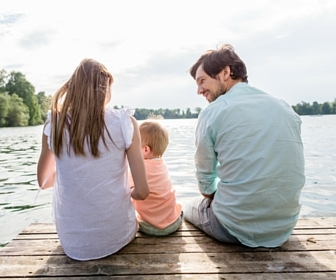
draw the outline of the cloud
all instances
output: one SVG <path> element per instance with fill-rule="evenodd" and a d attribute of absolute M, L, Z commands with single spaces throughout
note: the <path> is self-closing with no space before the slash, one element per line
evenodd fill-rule
<path fill-rule="evenodd" d="M 302 101 L 313 102 L 333 101 L 336 96 L 335 64 L 336 60 L 336 2 L 327 0 L 285 1 L 262 0 L 248 1 L 238 0 L 234 2 L 209 0 L 206 6 L 200 5 L 201 1 L 174 1 L 158 4 L 154 1 L 114 1 L 110 9 L 104 1 L 98 0 L 93 3 L 84 3 L 78 12 L 78 5 L 67 2 L 44 3 L 40 5 L 41 11 L 36 9 L 37 1 L 2 1 L 0 15 L 0 69 L 21 71 L 37 90 L 52 94 L 68 79 L 81 60 L 86 57 L 91 57 L 105 64 L 115 77 L 113 102 L 117 105 L 129 104 L 136 107 L 158 108 L 162 107 L 183 108 L 206 107 L 205 99 L 196 95 L 196 84 L 187 71 L 204 51 L 215 48 L 223 43 L 231 43 L 247 65 L 250 84 L 285 100 L 291 105 Z"/>
<path fill-rule="evenodd" d="M 114 87 L 116 93 L 112 100 L 121 105 L 129 105 L 133 107 L 152 108 L 152 109 L 163 108 L 189 108 L 193 109 L 200 106 L 205 107 L 207 103 L 200 99 L 196 94 L 196 88 L 195 83 L 187 71 L 199 56 L 196 50 L 183 50 L 178 52 L 174 51 L 158 52 L 152 54 L 144 63 L 132 68 L 126 69 L 119 73 L 114 74 L 116 79 Z"/>
<path fill-rule="evenodd" d="M 45 29 L 43 30 L 37 30 L 28 34 L 24 35 L 23 37 L 19 39 L 18 44 L 20 47 L 26 50 L 36 50 L 40 48 L 41 47 L 49 45 L 52 41 L 53 36 L 56 32 L 52 30 Z"/>
<path fill-rule="evenodd" d="M 236 50 L 247 65 L 250 84 L 258 87 L 269 93 L 277 96 L 283 99 L 292 105 L 296 104 L 302 101 L 310 102 L 317 101 L 321 102 L 328 101 L 333 101 L 336 96 L 336 80 L 333 78 L 336 74 L 336 70 L 334 66 L 336 63 L 336 34 L 333 30 L 336 25 L 335 9 L 332 9 L 322 15 L 318 13 L 314 13 L 309 16 L 293 18 L 286 18 L 272 27 L 262 28 L 258 31 L 250 33 L 236 41 Z"/>
<path fill-rule="evenodd" d="M 0 25 L 3 25 L 8 26 L 12 25 L 18 21 L 25 16 L 21 13 L 7 13 L 5 14 L 0 14 Z"/>

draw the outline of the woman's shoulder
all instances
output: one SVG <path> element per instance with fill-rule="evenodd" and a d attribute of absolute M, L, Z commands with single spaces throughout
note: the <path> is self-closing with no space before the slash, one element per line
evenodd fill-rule
<path fill-rule="evenodd" d="M 131 117 L 134 113 L 134 110 L 129 108 L 116 109 L 112 108 L 106 108 L 105 113 L 105 121 L 107 128 L 112 134 L 116 135 L 117 133 L 121 133 L 125 143 L 125 147 L 127 148 L 131 145 L 134 129 Z"/>
<path fill-rule="evenodd" d="M 105 114 L 107 118 L 116 118 L 122 120 L 126 118 L 128 119 L 134 114 L 135 110 L 128 107 L 125 107 L 120 109 L 116 109 L 109 107 L 108 106 L 105 110 Z"/>

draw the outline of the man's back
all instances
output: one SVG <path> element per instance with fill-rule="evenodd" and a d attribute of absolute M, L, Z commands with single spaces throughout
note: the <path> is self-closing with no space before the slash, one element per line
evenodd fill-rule
<path fill-rule="evenodd" d="M 300 209 L 299 200 L 300 192 L 304 184 L 304 165 L 303 148 L 300 133 L 301 120 L 288 104 L 252 87 L 245 83 L 238 83 L 225 94 L 219 97 L 206 108 L 200 115 L 196 134 L 197 149 L 195 159 L 198 180 L 200 184 L 211 185 L 211 180 L 218 176 L 219 180 L 212 207 L 215 215 L 222 224 L 226 228 L 244 244 L 253 247 L 261 246 L 275 247 L 280 245 L 287 240 L 296 223 Z M 210 186 L 209 193 L 213 193 Z M 218 158 L 218 164 L 214 159 Z"/>

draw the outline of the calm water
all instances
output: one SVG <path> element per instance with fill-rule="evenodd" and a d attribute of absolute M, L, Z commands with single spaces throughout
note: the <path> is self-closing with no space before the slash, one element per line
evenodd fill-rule
<path fill-rule="evenodd" d="M 0 128 L 0 245 L 6 244 L 21 231 L 33 222 L 51 222 L 51 209 L 52 189 L 41 191 L 36 199 L 38 188 L 36 178 L 36 170 L 40 149 L 42 126 L 14 128 Z M 302 135 L 305 148 L 306 170 L 306 182 L 301 197 L 302 206 L 301 217 L 314 216 L 336 216 L 336 115 L 315 117 L 303 116 Z M 190 198 L 198 195 L 194 173 L 193 155 L 194 151 L 194 131 L 197 119 L 190 120 L 161 120 L 162 124 L 167 128 L 170 134 L 170 143 L 164 157 L 168 165 L 173 183 L 176 188 L 178 201 L 182 203 Z"/>

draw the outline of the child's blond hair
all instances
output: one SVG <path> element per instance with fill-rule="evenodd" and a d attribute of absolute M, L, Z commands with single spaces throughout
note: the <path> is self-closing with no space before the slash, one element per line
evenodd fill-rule
<path fill-rule="evenodd" d="M 161 125 L 158 122 L 154 121 L 144 121 L 139 127 L 141 138 L 142 147 L 143 146 L 149 146 L 154 155 L 158 156 L 162 156 L 166 149 L 169 143 L 168 131 Z"/>

